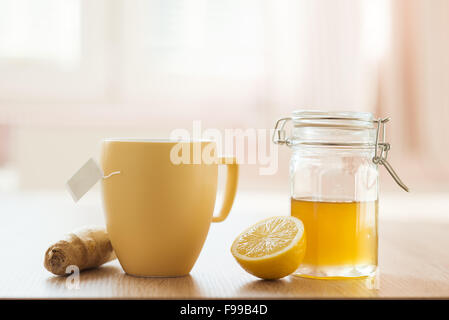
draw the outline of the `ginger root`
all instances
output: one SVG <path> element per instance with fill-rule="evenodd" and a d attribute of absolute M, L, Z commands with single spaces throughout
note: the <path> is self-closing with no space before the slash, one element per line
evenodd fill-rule
<path fill-rule="evenodd" d="M 84 227 L 66 235 L 65 238 L 50 246 L 45 253 L 44 266 L 47 270 L 57 275 L 66 275 L 66 268 L 71 265 L 77 266 L 80 271 L 91 268 L 97 267 L 116 258 L 108 235 L 105 229 L 100 227 Z"/>

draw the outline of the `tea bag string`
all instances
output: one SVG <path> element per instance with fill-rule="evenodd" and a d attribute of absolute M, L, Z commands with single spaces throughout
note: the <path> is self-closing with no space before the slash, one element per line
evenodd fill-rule
<path fill-rule="evenodd" d="M 122 172 L 120 171 L 116 171 L 112 172 L 105 176 L 103 174 L 103 179 L 106 179 L 114 175 L 120 174 Z"/>

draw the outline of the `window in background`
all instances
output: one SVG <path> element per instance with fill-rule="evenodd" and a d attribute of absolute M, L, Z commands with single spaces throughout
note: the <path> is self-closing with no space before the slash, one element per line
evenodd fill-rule
<path fill-rule="evenodd" d="M 158 0 L 154 1 L 147 1 L 141 20 L 143 29 L 142 38 L 146 49 L 151 58 L 146 61 L 161 72 L 190 75 L 231 75 L 259 74 L 264 71 L 265 45 L 264 41 L 266 21 L 265 8 L 265 2 L 256 0 L 238 1 L 239 0 L 221 1 L 189 0 L 168 1 Z"/>
<path fill-rule="evenodd" d="M 58 114 L 68 122 L 74 119 L 81 121 L 96 111 L 95 121 L 106 122 L 108 117 L 122 119 L 121 113 L 126 113 L 131 118 L 166 116 L 184 118 L 203 117 L 206 109 L 211 119 L 271 119 L 281 112 L 304 106 L 327 108 L 372 108 L 373 81 L 366 81 L 366 55 L 381 55 L 385 32 L 378 32 L 384 25 L 386 17 L 383 9 L 389 0 L 376 1 L 376 5 L 368 1 L 348 0 L 338 4 L 322 0 L 283 0 L 279 1 L 239 0 L 218 1 L 196 0 L 98 0 L 94 1 L 82 0 L 5 0 L 0 3 L 0 105 L 6 101 L 10 112 L 19 122 L 24 116 L 33 115 L 30 121 L 41 118 L 59 120 Z M 35 107 L 36 113 L 28 112 Z"/>
<path fill-rule="evenodd" d="M 113 1 L 103 0 L 90 1 L 86 0 L 1 0 L 0 5 L 0 107 L 0 121 L 5 118 L 20 121 L 24 118 L 34 119 L 47 118 L 43 113 L 47 112 L 52 114 L 64 108 L 68 114 L 74 110 L 73 104 L 88 103 L 105 104 L 110 75 L 110 55 L 107 51 L 111 41 L 109 37 L 110 28 L 109 21 L 112 12 L 111 8 Z"/>
<path fill-rule="evenodd" d="M 365 54 L 369 59 L 379 61 L 388 53 L 388 46 L 390 38 L 391 26 L 390 22 L 391 18 L 390 6 L 391 6 L 390 0 L 375 0 L 377 1 L 364 0 L 363 4 L 361 18 L 362 16 L 363 43 Z"/>
<path fill-rule="evenodd" d="M 174 0 L 170 1 L 153 0 L 145 1 L 123 1 L 123 40 L 122 47 L 123 75 L 117 91 L 121 91 L 121 98 L 131 104 L 140 105 L 153 116 L 168 116 L 186 119 L 204 117 L 207 110 L 207 118 L 217 122 L 225 118 L 239 122 L 243 119 L 252 119 L 261 114 L 266 94 L 267 64 L 266 33 L 269 17 L 266 2 L 257 0 L 237 1 Z"/>
<path fill-rule="evenodd" d="M 38 1 L 28 0 L 1 0 L 0 5 L 0 59 L 6 59 L 14 63 L 21 63 L 41 61 L 48 63 L 57 63 L 64 67 L 69 67 L 75 65 L 79 62 L 81 50 L 80 9 L 80 0 L 42 0 Z"/>

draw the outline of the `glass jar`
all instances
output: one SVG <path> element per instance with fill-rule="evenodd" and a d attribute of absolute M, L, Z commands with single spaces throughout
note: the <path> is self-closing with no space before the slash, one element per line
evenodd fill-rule
<path fill-rule="evenodd" d="M 292 148 L 293 154 L 290 163 L 291 215 L 297 217 L 304 223 L 306 235 L 307 246 L 305 258 L 295 274 L 300 276 L 318 278 L 363 277 L 375 275 L 378 267 L 378 164 L 384 165 L 394 178 L 404 189 L 408 190 L 386 160 L 390 144 L 385 142 L 385 124 L 389 119 L 375 119 L 371 113 L 357 112 L 294 111 L 291 117 L 278 120 L 272 140 L 278 144 L 285 144 Z M 286 122 L 293 121 L 292 136 L 287 138 L 284 129 Z"/>

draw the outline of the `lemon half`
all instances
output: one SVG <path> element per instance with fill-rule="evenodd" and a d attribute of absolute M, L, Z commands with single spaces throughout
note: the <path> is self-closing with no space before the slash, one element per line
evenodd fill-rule
<path fill-rule="evenodd" d="M 306 246 L 306 237 L 303 222 L 295 217 L 287 216 L 278 216 L 263 220 L 248 228 L 235 239 L 231 248 L 231 253 L 240 265 L 245 270 L 255 276 L 264 279 L 278 279 L 286 276 L 294 272 L 299 266 L 304 258 Z"/>

